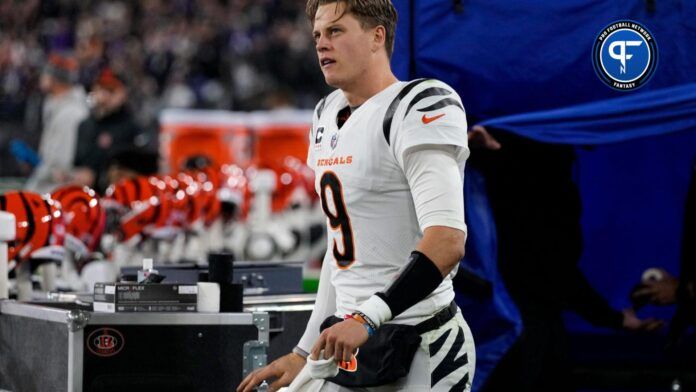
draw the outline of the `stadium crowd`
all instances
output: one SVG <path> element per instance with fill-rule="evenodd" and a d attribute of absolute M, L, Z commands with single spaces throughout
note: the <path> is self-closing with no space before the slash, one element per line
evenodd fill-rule
<path fill-rule="evenodd" d="M 150 0 L 140 1 L 17 0 L 0 2 L 0 121 L 4 130 L 0 135 L 0 150 L 6 152 L 8 141 L 18 136 L 33 147 L 38 145 L 42 127 L 41 120 L 42 95 L 39 89 L 39 76 L 51 53 L 73 55 L 79 63 L 79 82 L 88 89 L 100 70 L 107 66 L 124 79 L 129 89 L 129 105 L 138 124 L 150 134 L 150 147 L 156 146 L 157 115 L 165 107 L 180 107 L 238 110 L 266 109 L 284 106 L 310 109 L 327 90 L 316 65 L 309 26 L 303 13 L 305 2 L 301 0 Z M 2 160 L 0 175 L 20 175 L 7 159 Z"/>

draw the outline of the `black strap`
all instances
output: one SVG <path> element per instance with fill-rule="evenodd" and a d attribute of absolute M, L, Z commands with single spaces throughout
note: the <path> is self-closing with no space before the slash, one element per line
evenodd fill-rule
<path fill-rule="evenodd" d="M 453 301 L 446 307 L 437 313 L 432 317 L 414 326 L 420 335 L 439 328 L 450 320 L 456 315 L 458 308 L 455 302 Z"/>

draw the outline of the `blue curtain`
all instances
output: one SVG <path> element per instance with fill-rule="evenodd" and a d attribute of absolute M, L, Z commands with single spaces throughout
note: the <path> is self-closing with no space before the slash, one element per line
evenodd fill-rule
<path fill-rule="evenodd" d="M 472 298 L 460 293 L 456 293 L 456 300 L 474 335 L 477 353 L 476 364 L 476 373 L 474 379 L 474 388 L 479 389 L 502 356 L 514 342 L 521 331 L 521 321 L 517 310 L 507 294 L 497 270 L 497 245 L 494 218 L 486 196 L 484 176 L 476 170 L 468 167 L 465 174 L 466 178 L 464 189 L 465 199 L 465 218 L 469 228 L 465 256 L 461 263 L 463 267 L 480 277 L 492 283 L 492 297 L 488 299 Z"/>
<path fill-rule="evenodd" d="M 482 121 L 482 125 L 503 129 L 541 142 L 586 145 L 592 145 L 619 142 L 642 137 L 661 135 L 696 129 L 696 82 L 673 87 L 649 91 L 639 92 L 630 95 L 557 109 L 512 115 Z"/>
<path fill-rule="evenodd" d="M 563 0 L 533 0 L 518 2 L 506 0 L 395 0 L 399 18 L 392 67 L 401 80 L 432 76 L 449 84 L 461 95 L 470 123 L 481 123 L 544 142 L 578 145 L 577 180 L 583 202 L 584 253 L 579 265 L 593 285 L 617 308 L 628 305 L 627 292 L 645 267 L 659 265 L 677 273 L 684 202 L 690 169 L 696 149 L 696 1 L 658 0 L 651 9 L 647 1 Z M 494 285 L 494 297 L 485 304 L 461 296 L 457 298 L 477 340 L 478 359 L 474 390 L 478 390 L 494 365 L 514 339 L 519 327 L 513 307 L 495 270 L 495 232 L 481 177 L 468 169 L 465 187 L 469 237 L 464 265 L 489 279 Z M 649 29 L 658 45 L 659 61 L 654 77 L 639 90 L 621 92 L 610 89 L 597 78 L 592 65 L 592 46 L 598 33 L 607 25 L 622 18 L 638 21 Z M 574 318 L 569 325 L 570 330 L 605 334 Z"/>

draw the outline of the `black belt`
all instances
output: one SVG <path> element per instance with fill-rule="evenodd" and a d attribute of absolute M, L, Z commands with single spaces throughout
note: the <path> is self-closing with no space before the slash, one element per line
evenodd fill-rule
<path fill-rule="evenodd" d="M 430 331 L 435 330 L 439 328 L 443 325 L 449 321 L 456 315 L 458 308 L 455 302 L 453 301 L 446 307 L 437 313 L 432 317 L 414 326 L 417 331 L 421 335 Z"/>

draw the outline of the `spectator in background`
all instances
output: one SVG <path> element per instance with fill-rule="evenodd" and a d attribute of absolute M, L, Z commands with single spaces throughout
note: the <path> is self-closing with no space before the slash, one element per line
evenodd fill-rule
<path fill-rule="evenodd" d="M 681 344 L 685 334 L 690 326 L 696 326 L 696 165 L 692 172 L 686 203 L 681 255 L 680 278 L 675 277 L 663 270 L 660 278 L 643 283 L 632 295 L 633 300 L 642 303 L 646 302 L 658 305 L 677 305 L 677 310 L 670 325 L 668 346 L 675 348 Z"/>
<path fill-rule="evenodd" d="M 128 92 L 125 82 L 109 69 L 104 68 L 93 83 L 89 99 L 91 110 L 90 116 L 79 125 L 79 141 L 76 153 L 74 157 L 75 168 L 75 180 L 80 183 L 94 188 L 102 194 L 109 184 L 107 173 L 110 157 L 119 152 L 143 145 L 145 141 L 140 137 L 142 133 L 126 106 L 128 98 Z"/>
<path fill-rule="evenodd" d="M 45 62 L 46 54 L 54 50 L 74 51 L 79 63 L 80 81 L 87 89 L 103 67 L 108 65 L 116 74 L 128 75 L 128 104 L 137 123 L 149 136 L 150 148 L 154 148 L 159 125 L 156 119 L 163 108 L 174 107 L 232 110 L 258 110 L 268 103 L 267 96 L 278 89 L 287 89 L 289 105 L 296 108 L 312 108 L 321 97 L 329 93 L 316 63 L 305 60 L 314 56 L 314 47 L 304 18 L 304 0 L 239 1 L 192 0 L 180 1 L 134 1 L 112 0 L 76 1 L 29 1 L 0 2 L 0 121 L 0 126 L 10 134 L 6 139 L 0 138 L 0 176 L 27 175 L 25 171 L 7 159 L 5 140 L 20 138 L 35 149 L 38 142 L 40 102 L 38 91 L 38 75 Z"/>
<path fill-rule="evenodd" d="M 631 294 L 631 299 L 638 305 L 649 303 L 656 305 L 676 305 L 677 309 L 670 323 L 667 337 L 666 352 L 670 361 L 678 371 L 677 376 L 672 385 L 672 391 L 691 391 L 696 390 L 696 380 L 693 376 L 693 372 L 696 367 L 696 334 L 693 329 L 696 325 L 696 166 L 694 166 L 692 172 L 686 201 L 682 245 L 680 272 L 680 277 L 673 276 L 666 271 L 660 269 L 661 274 L 654 279 L 642 282 Z"/>
<path fill-rule="evenodd" d="M 159 158 L 157 153 L 138 148 L 133 148 L 120 151 L 112 155 L 109 160 L 107 172 L 107 183 L 113 184 L 121 180 L 133 178 L 139 175 L 155 175 L 158 171 L 158 160 Z"/>
<path fill-rule="evenodd" d="M 661 322 L 653 319 L 640 320 L 632 310 L 615 310 L 592 286 L 578 266 L 582 250 L 582 236 L 580 222 L 581 207 L 579 191 L 573 181 L 572 175 L 575 153 L 573 146 L 542 143 L 511 134 L 474 126 L 469 134 L 470 147 L 477 150 L 472 154 L 471 166 L 480 169 L 485 176 L 488 195 L 495 218 L 498 241 L 498 268 L 507 290 L 520 313 L 523 329 L 520 337 L 496 366 L 483 390 L 487 392 L 510 391 L 551 391 L 560 392 L 573 390 L 568 338 L 562 316 L 562 311 L 572 311 L 594 325 L 633 331 L 650 331 L 661 327 Z"/>
<path fill-rule="evenodd" d="M 77 143 L 78 125 L 88 116 L 88 111 L 85 92 L 81 86 L 77 85 L 78 67 L 76 61 L 70 57 L 53 54 L 49 57 L 40 77 L 40 89 L 46 96 L 42 109 L 43 128 L 39 146 L 40 163 L 35 168 L 26 185 L 26 189 L 41 193 L 50 192 L 58 185 L 71 181 L 71 171 Z"/>

